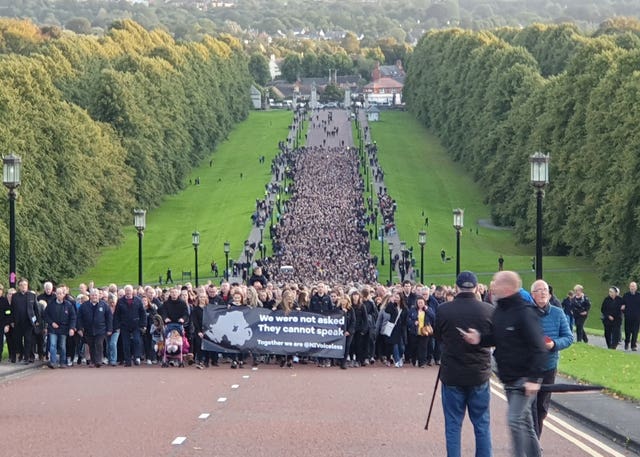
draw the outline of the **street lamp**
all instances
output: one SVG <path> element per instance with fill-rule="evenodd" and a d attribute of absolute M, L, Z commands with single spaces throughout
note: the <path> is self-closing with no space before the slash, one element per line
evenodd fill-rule
<path fill-rule="evenodd" d="M 388 245 L 389 253 L 389 283 L 391 286 L 392 282 L 392 278 L 393 260 L 393 256 L 392 258 L 393 250 L 393 243 L 389 241 Z"/>
<path fill-rule="evenodd" d="M 405 241 L 401 241 L 400 244 L 400 251 L 402 258 L 401 263 L 399 267 L 399 270 L 401 278 L 400 277 L 401 282 L 404 282 L 405 275 L 406 259 L 407 254 L 406 243 Z"/>
<path fill-rule="evenodd" d="M 460 239 L 461 231 L 464 225 L 463 223 L 464 217 L 464 210 L 457 208 L 453 210 L 453 226 L 456 230 L 456 279 L 460 272 Z"/>
<path fill-rule="evenodd" d="M 260 222 L 259 226 L 258 227 L 260 231 L 260 251 L 261 257 L 264 257 L 263 250 L 263 233 L 265 226 L 264 227 L 264 222 Z"/>
<path fill-rule="evenodd" d="M 138 234 L 138 284 L 141 285 L 143 284 L 142 259 L 142 242 L 144 231 L 146 227 L 146 210 L 138 209 L 134 209 L 134 225 L 137 230 Z"/>
<path fill-rule="evenodd" d="M 381 225 L 379 229 L 380 230 L 381 250 L 381 264 L 383 267 L 385 263 L 385 259 L 384 252 L 385 254 L 384 245 L 384 236 L 385 230 L 383 225 Z"/>
<path fill-rule="evenodd" d="M 9 260 L 9 283 L 12 288 L 16 286 L 16 244 L 15 201 L 17 197 L 17 189 L 21 183 L 21 158 L 11 153 L 10 155 L 3 157 L 3 184 L 9 191 L 9 224 L 10 232 L 9 243 L 10 247 Z"/>
<path fill-rule="evenodd" d="M 195 284 L 197 288 L 199 286 L 198 281 L 199 277 L 198 272 L 198 247 L 200 243 L 200 235 L 198 231 L 194 231 L 192 234 L 192 243 L 194 247 L 195 259 Z"/>
<path fill-rule="evenodd" d="M 418 241 L 421 249 L 420 256 L 420 281 L 424 286 L 424 247 L 426 243 L 426 232 L 423 230 L 419 232 L 419 236 Z"/>
<path fill-rule="evenodd" d="M 536 279 L 543 279 L 542 254 L 542 200 L 544 196 L 544 189 L 549 180 L 549 163 L 550 157 L 540 152 L 537 152 L 530 157 L 531 175 L 531 182 L 536 190 L 537 205 L 536 220 L 536 260 L 535 264 L 536 274 Z"/>
<path fill-rule="evenodd" d="M 225 281 L 228 281 L 229 277 L 228 275 L 229 265 L 229 260 L 230 244 L 227 240 L 224 244 L 225 263 L 225 267 L 224 276 Z"/>

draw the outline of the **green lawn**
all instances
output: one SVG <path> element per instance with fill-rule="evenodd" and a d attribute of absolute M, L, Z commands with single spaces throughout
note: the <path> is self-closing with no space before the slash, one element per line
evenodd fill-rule
<path fill-rule="evenodd" d="M 432 135 L 407 112 L 383 112 L 379 121 L 370 123 L 372 138 L 378 145 L 378 157 L 385 174 L 385 183 L 391 196 L 398 204 L 396 219 L 400 237 L 414 247 L 414 256 L 419 267 L 418 232 L 423 229 L 427 231 L 427 243 L 425 247 L 425 283 L 454 284 L 456 240 L 452 212 L 457 207 L 464 209 L 464 226 L 461 236 L 461 269 L 468 269 L 477 273 L 480 281 L 488 283 L 497 268 L 499 255 L 504 256 L 504 268 L 520 272 L 527 290 L 536 277 L 531 268 L 531 258 L 534 254 L 535 246 L 517 246 L 511 231 L 482 228 L 477 221 L 490 218 L 490 210 L 483 202 L 483 190 L 448 156 L 436 137 Z M 544 276 L 561 300 L 576 283 L 582 284 L 593 303 L 594 310 L 591 314 L 587 325 L 600 330 L 599 311 L 602 300 L 607 295 L 608 285 L 603 283 L 587 260 L 569 257 L 544 256 Z M 440 256 L 442 248 L 453 259 L 443 264 Z M 388 266 L 381 268 L 381 279 L 388 278 Z M 374 251 L 380 256 L 380 242 L 374 244 Z M 425 217 L 429 217 L 429 227 L 424 226 Z"/>
<path fill-rule="evenodd" d="M 210 276 L 210 264 L 213 259 L 217 260 L 221 274 L 224 267 L 223 243 L 227 240 L 231 243 L 230 259 L 237 259 L 241 254 L 244 242 L 251 229 L 251 215 L 255 208 L 255 199 L 264 197 L 265 185 L 271 180 L 270 167 L 272 158 L 278 153 L 278 141 L 286 139 L 292 116 L 290 111 L 272 111 L 268 112 L 251 112 L 248 120 L 240 124 L 210 157 L 213 161 L 213 166 L 209 168 L 209 157 L 186 178 L 186 188 L 179 194 L 168 196 L 160 207 L 147 213 L 147 227 L 144 233 L 143 246 L 143 271 L 145 283 L 156 283 L 160 275 L 164 276 L 167 268 L 171 267 L 174 280 L 179 279 L 182 271 L 191 271 L 194 276 L 194 250 L 191 242 L 194 229 L 200 231 L 199 266 L 200 278 Z M 119 284 L 137 283 L 138 253 L 138 239 L 131 215 L 131 227 L 125 228 L 126 236 L 120 245 L 106 249 L 96 260 L 96 265 L 80 276 L 69 281 L 73 286 L 93 279 L 98 286 L 114 282 Z M 265 164 L 259 164 L 258 160 L 261 155 L 265 155 Z M 201 185 L 190 184 L 198 177 Z"/>
<path fill-rule="evenodd" d="M 629 398 L 640 399 L 640 384 L 638 380 L 640 376 L 640 365 L 637 354 L 632 354 L 590 346 L 584 343 L 577 343 L 561 352 L 559 370 L 575 379 L 593 384 L 605 385 L 609 391 Z"/>

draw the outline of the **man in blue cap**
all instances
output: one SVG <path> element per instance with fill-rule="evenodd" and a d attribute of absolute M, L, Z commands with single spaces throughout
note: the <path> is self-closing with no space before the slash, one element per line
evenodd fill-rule
<path fill-rule="evenodd" d="M 459 457 L 461 453 L 461 430 L 466 410 L 474 427 L 476 442 L 476 457 L 492 457 L 490 425 L 490 391 L 489 380 L 491 373 L 491 354 L 488 348 L 469 344 L 464 341 L 458 329 L 476 328 L 483 333 L 490 332 L 493 306 L 478 299 L 476 294 L 478 282 L 475 274 L 469 271 L 463 271 L 458 276 L 456 282 L 457 295 L 453 301 L 440 304 L 437 309 L 434 333 L 437 340 L 442 343 L 442 352 L 440 373 L 442 402 L 444 412 L 447 453 L 447 457 Z"/>

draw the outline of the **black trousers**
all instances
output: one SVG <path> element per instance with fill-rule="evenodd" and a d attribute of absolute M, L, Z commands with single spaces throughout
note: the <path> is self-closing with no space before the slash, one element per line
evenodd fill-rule
<path fill-rule="evenodd" d="M 605 340 L 609 349 L 616 349 L 617 346 L 621 339 L 620 330 L 621 323 L 617 321 L 612 321 L 606 320 L 603 322 L 604 328 Z"/>
<path fill-rule="evenodd" d="M 16 351 L 21 354 L 22 360 L 33 360 L 33 326 L 27 323 L 16 323 L 16 324 L 13 330 Z"/>
<path fill-rule="evenodd" d="M 631 344 L 631 348 L 637 348 L 637 342 L 638 334 L 640 327 L 640 319 L 630 318 L 625 318 L 625 325 L 624 323 L 625 331 L 625 346 Z"/>
<path fill-rule="evenodd" d="M 537 394 L 536 401 L 532 408 L 533 422 L 538 438 L 540 438 L 542 431 L 544 419 L 547 417 L 551 395 L 551 392 L 545 392 L 539 391 Z M 542 384 L 555 384 L 556 369 L 553 369 L 543 372 Z"/>
<path fill-rule="evenodd" d="M 106 334 L 98 335 L 92 335 L 84 334 L 85 341 L 89 347 L 90 355 L 91 360 L 94 365 L 101 365 L 103 361 L 103 351 Z"/>
<path fill-rule="evenodd" d="M 575 318 L 576 332 L 576 338 L 577 342 L 582 342 L 588 343 L 588 338 L 584 330 L 584 324 L 586 320 L 586 316 L 576 316 Z"/>

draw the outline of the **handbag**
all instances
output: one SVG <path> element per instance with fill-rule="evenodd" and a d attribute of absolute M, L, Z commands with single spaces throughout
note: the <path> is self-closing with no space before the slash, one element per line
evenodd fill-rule
<path fill-rule="evenodd" d="M 422 336 L 429 336 L 433 334 L 433 329 L 431 325 L 427 324 L 425 325 L 419 329 L 419 335 Z"/>
<path fill-rule="evenodd" d="M 386 336 L 390 337 L 396 324 L 397 324 L 399 318 L 402 312 L 402 310 L 400 310 L 394 322 L 392 324 L 390 321 L 386 322 L 382 329 L 381 333 Z"/>

